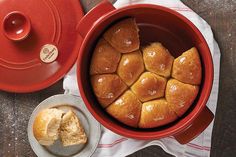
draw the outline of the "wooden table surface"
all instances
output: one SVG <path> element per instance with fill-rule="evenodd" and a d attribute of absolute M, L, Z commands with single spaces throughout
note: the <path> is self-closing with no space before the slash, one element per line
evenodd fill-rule
<path fill-rule="evenodd" d="M 184 3 L 190 7 L 206 20 L 212 27 L 215 37 L 219 44 L 222 53 L 221 66 L 221 70 L 219 98 L 218 103 L 213 132 L 211 155 L 213 157 L 231 157 L 236 156 L 236 76 L 236 4 L 236 0 L 204 0 L 200 1 L 194 0 L 183 0 Z M 58 83 L 44 90 L 35 93 L 27 94 L 16 94 L 0 91 L 0 157 L 34 157 L 36 156 L 29 146 L 27 135 L 27 126 L 29 118 L 33 110 L 40 102 L 48 97 L 59 93 L 63 93 L 62 85 L 62 81 L 59 81 Z M 157 146 L 152 146 L 134 153 L 128 157 L 168 157 L 170 156 Z M 86 12 L 101 0 L 81 0 Z"/>

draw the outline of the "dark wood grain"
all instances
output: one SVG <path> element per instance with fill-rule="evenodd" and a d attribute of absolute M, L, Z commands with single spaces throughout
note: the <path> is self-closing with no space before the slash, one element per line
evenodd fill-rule
<path fill-rule="evenodd" d="M 219 99 L 213 132 L 211 156 L 214 157 L 233 157 L 236 153 L 236 76 L 236 43 L 236 0 L 222 0 L 218 1 L 214 0 L 205 0 L 201 1 L 193 0 L 182 0 L 184 2 L 206 20 L 211 26 L 214 32 L 215 37 L 219 44 L 222 55 Z M 30 148 L 27 137 L 27 126 L 29 117 L 33 110 L 38 104 L 40 102 L 50 96 L 64 92 L 62 91 L 62 81 L 61 81 L 51 87 L 42 91 L 30 94 L 14 94 L 1 91 L 0 94 L 0 157 L 34 157 L 36 156 Z M 166 153 L 158 146 L 151 146 L 135 153 L 128 157 L 170 157 L 170 155 Z M 101 0 L 81 0 L 86 12 L 89 10 Z"/>
<path fill-rule="evenodd" d="M 58 83 L 44 90 L 30 94 L 13 94 L 0 91 L 0 127 L 0 157 L 36 157 L 36 156 L 30 147 L 27 136 L 27 127 L 30 116 L 36 106 L 43 100 L 53 95 L 63 93 L 62 82 L 63 81 L 59 81 Z"/>
<path fill-rule="evenodd" d="M 236 156 L 236 96 L 235 98 L 236 90 L 236 67 L 236 51 L 235 53 L 236 45 L 236 9 L 236 0 L 224 0 L 218 1 L 210 0 L 200 1 L 192 3 L 186 0 L 186 4 L 190 6 L 205 19 L 211 26 L 214 32 L 215 38 L 217 40 L 221 50 L 222 56 L 221 62 L 220 79 L 219 97 L 216 115 L 213 132 L 212 145 L 211 156 L 218 157 L 227 157 Z"/>

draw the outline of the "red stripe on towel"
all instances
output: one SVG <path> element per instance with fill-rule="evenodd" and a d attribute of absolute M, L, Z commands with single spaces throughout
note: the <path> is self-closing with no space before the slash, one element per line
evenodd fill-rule
<path fill-rule="evenodd" d="M 129 139 L 126 138 L 121 138 L 117 140 L 116 139 L 113 143 L 107 144 L 100 144 L 99 143 L 98 148 L 110 148 L 114 146 L 127 140 Z M 197 149 L 201 150 L 210 151 L 210 147 L 197 145 L 198 144 L 189 143 L 185 145 L 187 145 L 187 146 Z M 174 137 L 170 137 L 168 138 L 174 139 Z"/>
<path fill-rule="evenodd" d="M 124 141 L 129 140 L 126 138 L 122 138 L 117 140 L 116 139 L 113 143 L 107 144 L 100 144 L 99 143 L 98 148 L 109 148 L 114 146 L 118 144 L 118 143 L 122 143 Z"/>
<path fill-rule="evenodd" d="M 191 143 L 187 143 L 186 145 L 193 148 L 203 150 L 210 151 L 211 147 L 203 146 L 202 146 L 195 144 Z M 170 136 L 171 137 L 167 137 L 167 138 L 176 139 L 174 137 Z"/>
<path fill-rule="evenodd" d="M 198 149 L 203 150 L 210 151 L 210 147 L 202 146 L 197 145 L 192 143 L 188 143 L 187 146 Z"/>

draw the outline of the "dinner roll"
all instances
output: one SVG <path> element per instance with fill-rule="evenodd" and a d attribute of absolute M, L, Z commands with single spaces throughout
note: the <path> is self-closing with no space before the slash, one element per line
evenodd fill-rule
<path fill-rule="evenodd" d="M 57 140 L 59 136 L 58 131 L 60 127 L 61 118 L 64 112 L 55 108 L 50 108 L 52 109 L 45 109 L 38 113 L 34 121 L 33 128 L 33 132 L 35 137 L 40 144 L 48 146 L 53 144 L 55 140 Z"/>
<path fill-rule="evenodd" d="M 115 118 L 121 122 L 129 126 L 136 127 L 138 126 L 142 104 L 133 93 L 129 90 L 127 91 L 113 103 L 108 107 L 107 107 L 106 111 Z"/>
<path fill-rule="evenodd" d="M 136 23 L 134 18 L 128 18 L 126 19 L 125 19 L 116 23 L 107 30 L 104 34 L 104 38 L 117 50 L 122 53 L 127 53 L 132 52 L 139 49 L 139 43 L 140 45 L 139 37 L 139 33 L 138 35 L 139 30 Z"/>
<path fill-rule="evenodd" d="M 152 128 L 161 126 L 169 123 L 172 122 L 177 119 L 177 116 L 173 110 L 169 107 L 169 103 L 164 99 L 156 99 L 158 100 L 149 101 L 144 103 L 142 107 L 141 115 L 139 125 L 140 128 Z"/>
<path fill-rule="evenodd" d="M 156 42 L 147 46 L 142 49 L 143 53 L 143 57 L 146 69 L 149 71 L 165 77 L 169 77 L 171 73 L 172 65 L 174 58 L 169 52 L 161 43 L 157 42 Z"/>
<path fill-rule="evenodd" d="M 198 93 L 202 75 L 202 68 L 199 54 L 196 48 L 194 47 L 187 51 L 177 58 L 175 59 L 169 51 L 159 42 L 155 41 L 141 48 L 140 43 L 138 26 L 134 18 L 125 18 L 111 25 L 103 34 L 95 49 L 92 59 L 90 70 L 91 83 L 96 97 L 99 103 L 107 113 L 122 123 L 132 127 L 148 128 L 152 128 L 164 125 L 173 121 L 184 114 L 193 103 Z M 143 43 L 147 43 L 149 41 L 142 41 Z M 104 51 L 98 51 L 104 48 Z"/>
<path fill-rule="evenodd" d="M 121 54 L 116 50 L 106 41 L 102 38 L 98 41 L 98 42 L 94 51 L 91 62 L 90 67 L 90 74 L 92 75 L 97 74 L 114 73 L 117 69 L 118 64 L 120 60 Z"/>
<path fill-rule="evenodd" d="M 102 75 L 97 75 L 91 76 L 91 83 L 95 94 L 99 102 L 104 108 L 111 104 L 114 100 L 120 96 L 127 88 L 126 84 L 122 81 L 118 75 L 114 74 L 104 74 Z"/>
<path fill-rule="evenodd" d="M 63 146 L 68 146 L 80 144 L 88 142 L 87 141 L 87 137 L 81 124 L 81 123 L 78 118 L 76 114 L 71 110 L 69 110 L 62 118 L 61 122 L 60 131 L 60 135 Z"/>
<path fill-rule="evenodd" d="M 197 86 L 183 83 L 175 79 L 170 79 L 167 83 L 167 85 L 165 95 L 166 99 L 178 116 L 182 116 L 188 109 L 191 106 L 195 99 L 198 93 L 199 89 L 199 87 Z"/>
<path fill-rule="evenodd" d="M 141 100 L 143 102 L 158 98 L 163 97 L 164 95 L 165 88 L 167 80 L 165 79 L 167 78 L 162 77 L 151 72 L 146 72 L 142 74 L 139 79 L 135 82 L 131 88 L 132 91 L 136 94 L 140 101 Z"/>
<path fill-rule="evenodd" d="M 188 84 L 198 85 L 201 83 L 202 71 L 201 63 L 199 55 L 197 49 L 194 47 L 189 50 L 185 52 L 180 56 L 174 60 L 172 73 L 172 77 L 184 83 L 190 83 Z"/>
<path fill-rule="evenodd" d="M 144 66 L 141 52 L 140 51 L 136 51 L 131 53 L 125 54 L 123 54 L 121 60 L 119 64 L 117 73 L 126 84 L 130 86 L 132 84 L 137 80 L 140 75 L 144 70 Z"/>

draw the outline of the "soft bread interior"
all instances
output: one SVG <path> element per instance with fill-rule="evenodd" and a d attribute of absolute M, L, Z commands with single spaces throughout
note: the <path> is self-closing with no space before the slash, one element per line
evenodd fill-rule
<path fill-rule="evenodd" d="M 54 140 L 58 139 L 58 131 L 60 127 L 61 117 L 59 118 L 54 118 L 50 121 L 48 125 L 47 132 L 48 136 L 52 138 Z"/>
<path fill-rule="evenodd" d="M 81 124 L 78 118 L 74 112 L 70 110 L 66 113 L 65 113 L 61 110 L 53 108 L 49 109 L 47 109 L 43 110 L 37 115 L 33 126 L 33 130 L 35 138 L 36 138 L 41 145 L 49 146 L 55 143 L 53 142 L 57 140 L 60 138 L 62 142 L 63 146 L 67 146 L 79 144 L 88 142 L 87 141 L 87 137 Z"/>
<path fill-rule="evenodd" d="M 81 124 L 78 118 L 74 112 L 70 110 L 63 116 L 61 123 L 60 129 L 60 133 L 61 139 L 63 146 L 67 146 L 74 145 L 84 143 L 88 142 L 87 141 L 87 137 Z"/>

